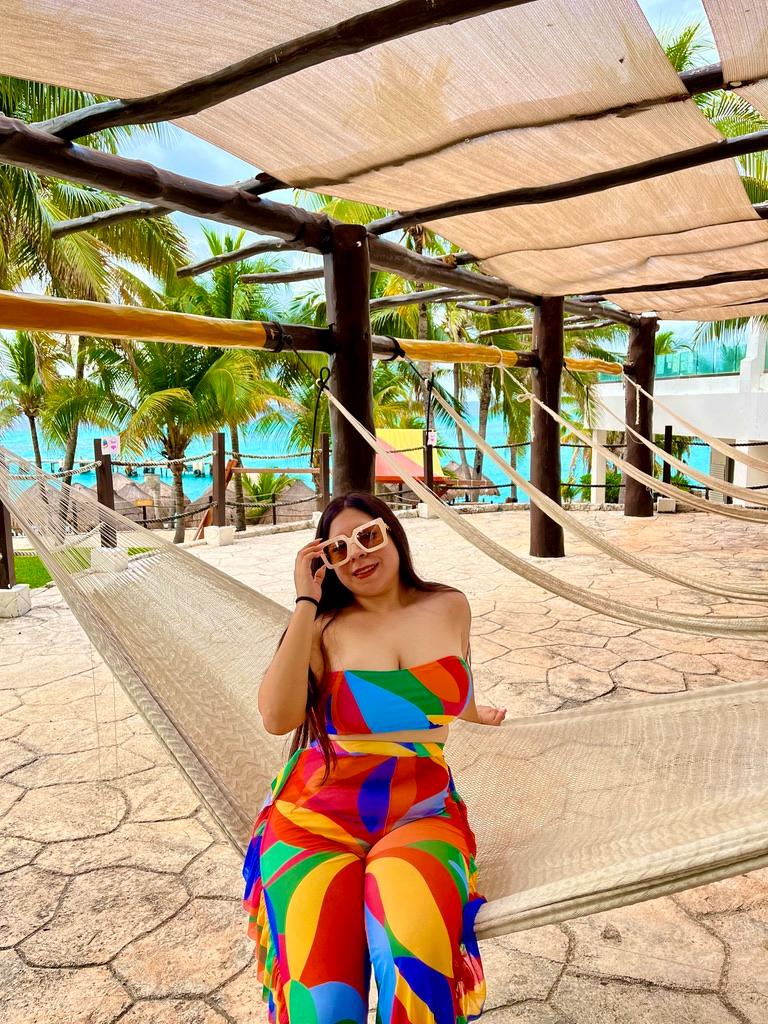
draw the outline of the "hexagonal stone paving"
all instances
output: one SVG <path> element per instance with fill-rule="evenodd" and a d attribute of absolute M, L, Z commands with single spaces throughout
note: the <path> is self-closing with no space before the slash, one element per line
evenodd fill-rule
<path fill-rule="evenodd" d="M 52 1024 L 52 1006 L 57 1024 L 267 1024 L 242 904 L 242 862 L 128 700 L 92 651 L 54 587 L 35 592 L 32 615 L 0 625 L 5 671 L 0 669 L 0 942 L 1 1024 Z M 767 868 L 667 898 L 480 942 L 489 991 L 483 1022 L 502 1024 L 767 1024 L 768 1011 L 768 875 Z M 439 521 L 405 520 L 417 567 L 429 578 L 446 580 L 466 591 L 473 609 L 472 664 L 479 701 L 507 707 L 509 716 L 543 714 L 585 703 L 634 702 L 650 695 L 767 676 L 768 642 L 725 640 L 639 627 L 593 613 L 520 581 L 466 546 Z M 583 513 L 590 523 L 619 544 L 684 571 L 742 580 L 763 578 L 767 567 L 760 526 L 711 524 L 707 517 L 687 514 L 634 522 L 612 513 Z M 548 568 L 571 582 L 652 606 L 712 615 L 737 614 L 723 599 L 700 594 L 681 597 L 676 587 L 616 565 L 569 537 L 567 558 Z M 195 548 L 192 553 L 257 586 L 270 598 L 291 605 L 295 552 L 311 535 L 302 531 L 239 541 L 233 548 Z M 477 516 L 477 525 L 505 547 L 526 554 L 528 516 L 520 513 Z M 375 984 L 368 1022 L 375 1022 Z"/>

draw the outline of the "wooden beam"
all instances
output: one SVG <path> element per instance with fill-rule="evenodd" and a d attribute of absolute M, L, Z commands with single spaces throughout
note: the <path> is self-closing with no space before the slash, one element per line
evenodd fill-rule
<path fill-rule="evenodd" d="M 604 317 L 612 322 L 629 326 L 639 326 L 641 318 L 635 314 L 628 313 L 622 310 L 607 307 L 597 303 L 592 303 L 580 300 L 565 298 L 564 307 L 567 312 L 576 313 L 595 318 Z"/>
<path fill-rule="evenodd" d="M 535 353 L 531 352 L 500 349 L 489 344 L 457 343 L 439 340 L 435 341 L 414 340 L 374 335 L 372 339 L 372 350 L 375 357 L 393 357 L 401 351 L 404 356 L 417 362 L 439 362 L 495 366 L 501 364 L 511 368 L 515 367 L 526 368 L 539 365 Z"/>
<path fill-rule="evenodd" d="M 606 296 L 651 292 L 663 292 L 680 289 L 706 287 L 738 282 L 758 281 L 768 279 L 768 269 L 763 268 L 749 270 L 725 271 L 696 278 L 673 281 L 668 281 L 603 290 L 601 295 L 591 295 L 583 297 L 585 301 L 600 301 Z"/>
<path fill-rule="evenodd" d="M 732 87 L 725 82 L 721 63 L 715 63 L 680 73 L 679 77 L 691 96 Z M 739 86 L 747 83 L 737 82 Z"/>
<path fill-rule="evenodd" d="M 157 168 L 147 163 L 93 150 L 60 140 L 22 122 L 0 115 L 0 161 L 33 169 L 40 173 L 92 185 L 142 201 L 151 201 L 182 212 L 232 225 L 262 232 L 292 241 L 302 240 L 308 249 L 316 251 L 327 244 L 328 220 L 316 214 L 257 197 L 237 187 L 213 185 Z"/>
<path fill-rule="evenodd" d="M 507 334 L 518 335 L 532 333 L 533 329 L 533 324 L 519 326 L 496 328 L 479 332 L 478 337 L 484 337 Z M 563 331 L 583 331 L 601 329 L 611 325 L 610 321 L 598 322 L 600 323 L 579 321 L 578 323 L 566 320 L 563 324 Z"/>
<path fill-rule="evenodd" d="M 737 137 L 729 138 L 633 164 L 547 185 L 517 188 L 470 198 L 455 200 L 385 217 L 371 223 L 368 227 L 371 233 L 378 235 L 438 220 L 498 209 L 554 202 L 585 195 L 628 184 L 761 151 L 768 148 L 768 129 Z"/>
<path fill-rule="evenodd" d="M 442 261 L 451 266 L 462 266 L 479 262 L 478 258 L 472 254 L 467 252 L 461 252 L 457 253 L 448 253 L 441 257 Z"/>
<path fill-rule="evenodd" d="M 218 186 L 169 172 L 140 161 L 100 152 L 62 141 L 17 120 L 0 116 L 0 162 L 28 168 L 40 173 L 102 188 L 142 201 L 161 201 L 164 206 L 197 216 L 302 243 L 307 251 L 322 252 L 328 248 L 330 228 L 337 223 L 326 216 L 253 196 L 233 186 Z M 369 251 L 372 265 L 415 281 L 425 281 L 504 301 L 517 300 L 533 306 L 539 301 L 538 297 L 511 286 L 498 278 L 449 266 L 441 260 L 423 256 L 383 238 L 369 238 Z M 624 324 L 640 323 L 637 316 L 595 304 L 592 308 L 596 314 Z M 566 300 L 566 310 L 577 311 L 587 308 L 584 304 Z"/>
<path fill-rule="evenodd" d="M 479 305 L 472 302 L 465 302 L 457 303 L 457 308 L 488 315 L 494 315 L 497 313 L 523 308 L 527 308 L 530 304 L 522 301 L 511 301 L 504 303 L 498 303 L 485 306 Z M 473 298 L 468 295 L 467 298 Z"/>
<path fill-rule="evenodd" d="M 146 203 L 126 204 L 126 205 L 98 212 L 78 218 L 56 222 L 52 225 L 51 234 L 54 239 L 83 231 L 96 229 L 126 220 L 163 216 L 174 212 L 174 207 Z M 256 196 L 264 194 L 275 189 L 288 187 L 268 174 L 259 174 L 255 178 L 237 183 L 233 186 Z"/>
<path fill-rule="evenodd" d="M 537 296 L 515 288 L 498 278 L 448 265 L 441 259 L 421 255 L 398 244 L 382 238 L 369 237 L 370 261 L 374 267 L 388 270 L 408 279 L 442 285 L 472 294 L 479 294 L 500 299 L 518 299 L 527 304 L 536 304 L 539 300 Z"/>
<path fill-rule="evenodd" d="M 333 344 L 330 330 L 302 325 L 283 325 L 272 322 L 232 320 L 164 310 L 0 291 L 0 327 L 15 330 L 44 331 L 63 334 L 75 334 L 118 339 L 151 341 L 225 348 L 239 348 L 268 352 L 281 351 L 285 334 L 289 335 L 295 347 L 302 351 L 331 352 Z"/>
<path fill-rule="evenodd" d="M 449 288 L 433 289 L 415 291 L 408 293 L 386 296 L 372 300 L 370 304 L 370 311 L 383 309 L 394 308 L 418 304 L 445 303 L 452 301 L 464 296 L 464 292 Z"/>
<path fill-rule="evenodd" d="M 292 271 L 246 274 L 241 276 L 240 281 L 244 284 L 285 284 L 323 278 L 324 271 L 321 267 Z"/>
<path fill-rule="evenodd" d="M 534 312 L 533 350 L 538 355 L 539 365 L 531 374 L 533 394 L 550 408 L 559 412 L 562 368 L 563 364 L 563 299 L 558 297 L 543 298 L 540 306 Z M 559 504 L 561 499 L 560 425 L 540 406 L 532 401 L 532 434 L 530 476 L 531 483 Z M 563 529 L 532 503 L 530 511 L 530 555 L 540 557 L 564 557 Z"/>
<path fill-rule="evenodd" d="M 219 266 L 242 261 L 252 257 L 267 253 L 276 253 L 298 251 L 303 251 L 304 248 L 302 244 L 275 239 L 243 246 L 230 252 L 225 252 L 201 261 L 178 268 L 175 275 L 180 278 L 193 277 L 204 273 Z"/>
<path fill-rule="evenodd" d="M 643 387 L 649 394 L 653 393 L 655 370 L 655 337 L 659 322 L 654 317 L 643 317 L 640 326 L 630 330 L 629 343 L 625 373 Z M 648 440 L 653 440 L 653 417 L 652 402 L 634 388 L 627 386 L 625 390 L 625 421 Z M 625 476 L 624 513 L 626 517 L 649 517 L 653 515 L 653 497 L 647 485 Z M 653 453 L 636 437 L 626 430 L 626 458 L 629 463 L 649 475 L 653 475 Z"/>
<path fill-rule="evenodd" d="M 55 239 L 79 232 L 96 229 L 128 220 L 141 219 L 165 216 L 175 211 L 169 208 L 147 203 L 138 203 L 96 212 L 85 216 L 53 223 L 51 227 L 51 236 Z"/>
<path fill-rule="evenodd" d="M 330 252 L 325 256 L 325 286 L 328 324 L 334 341 L 335 354 L 331 357 L 329 387 L 332 393 L 370 432 L 375 434 L 372 393 L 372 352 L 369 307 L 369 288 L 370 268 L 366 231 L 361 225 L 339 224 L 332 228 Z M 333 453 L 333 497 L 351 490 L 358 490 L 373 493 L 375 476 L 375 453 L 333 404 L 329 402 Z"/>
<path fill-rule="evenodd" d="M 311 67 L 437 26 L 456 23 L 493 11 L 521 6 L 532 0 L 401 0 L 363 13 L 261 52 L 213 73 L 161 92 L 138 98 L 102 102 L 41 123 L 41 127 L 63 139 L 76 139 L 103 129 L 132 124 L 146 124 L 186 117 Z"/>
<path fill-rule="evenodd" d="M 335 353 L 335 341 L 331 330 L 298 324 L 231 320 L 163 310 L 0 291 L 0 328 L 137 340 L 272 352 L 282 351 L 287 340 L 299 351 Z M 499 361 L 499 351 L 506 365 L 528 366 L 530 353 L 502 351 L 489 346 L 440 341 L 417 341 L 376 335 L 372 340 L 372 353 L 378 357 L 394 357 L 400 350 L 414 360 L 478 363 L 491 365 Z"/>

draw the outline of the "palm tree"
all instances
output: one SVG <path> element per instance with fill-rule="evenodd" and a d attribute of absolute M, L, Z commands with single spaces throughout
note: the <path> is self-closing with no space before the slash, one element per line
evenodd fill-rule
<path fill-rule="evenodd" d="M 2 349 L 0 367 L 4 373 L 0 382 L 0 425 L 5 426 L 19 417 L 25 417 L 29 425 L 36 466 L 43 468 L 39 441 L 38 426 L 46 391 L 44 383 L 56 377 L 56 343 L 49 335 L 19 331 L 10 339 L 0 338 Z"/>
<path fill-rule="evenodd" d="M 209 434 L 226 422 L 229 409 L 263 395 L 264 387 L 256 363 L 250 354 L 241 350 L 224 350 L 183 345 L 145 343 L 136 346 L 133 353 L 136 397 L 121 437 L 126 450 L 141 452 L 147 445 L 159 445 L 162 455 L 172 462 L 176 527 L 174 543 L 184 541 L 184 522 L 183 459 L 192 440 Z"/>
<path fill-rule="evenodd" d="M 295 479 L 287 475 L 266 471 L 258 475 L 257 481 L 253 481 L 248 475 L 243 478 L 244 489 L 252 505 L 247 509 L 240 509 L 249 522 L 259 522 L 270 507 L 273 496 L 277 498 L 284 491 L 291 486 Z"/>
<path fill-rule="evenodd" d="M 6 165 L 0 167 L 0 289 L 15 290 L 31 281 L 50 294 L 66 297 L 149 305 L 157 304 L 153 291 L 141 275 L 144 270 L 164 282 L 175 276 L 175 268 L 187 258 L 187 244 L 181 231 L 168 217 L 128 220 L 115 225 L 53 239 L 50 228 L 56 222 L 123 205 L 124 199 L 92 188 L 39 175 L 24 169 Z M 0 113 L 27 122 L 46 120 L 91 104 L 103 98 L 83 91 L 38 83 L 9 76 L 0 76 Z M 104 346 L 87 337 L 67 339 L 74 380 L 84 381 L 92 370 L 99 370 L 94 357 Z M 158 134 L 157 125 L 108 129 L 86 137 L 84 143 L 92 148 L 113 153 L 137 132 Z M 70 401 L 71 427 L 66 442 L 64 469 L 72 469 L 80 421 Z"/>
<path fill-rule="evenodd" d="M 191 286 L 186 294 L 186 305 L 195 312 L 208 316 L 230 319 L 258 321 L 281 320 L 284 316 L 266 288 L 242 284 L 242 278 L 245 274 L 270 272 L 282 269 L 281 263 L 273 259 L 239 261 L 215 267 L 211 273 Z M 233 456 L 240 461 L 240 426 L 250 423 L 255 417 L 284 402 L 287 397 L 280 386 L 265 377 L 268 363 L 264 356 L 253 353 L 254 365 L 262 377 L 262 390 L 249 387 L 235 390 L 226 407 L 224 419 L 230 431 Z M 219 235 L 216 231 L 202 227 L 212 256 L 240 249 L 246 232 Z M 243 484 L 243 476 L 234 474 L 234 485 L 236 505 L 235 514 L 236 531 L 244 531 L 246 526 Z"/>
<path fill-rule="evenodd" d="M 768 120 L 739 95 L 728 90 L 718 90 L 695 96 L 695 101 L 706 118 L 727 138 L 734 137 L 768 128 Z M 668 57 L 676 71 L 683 72 L 708 61 L 709 41 L 702 23 L 697 22 L 678 30 L 661 34 L 661 40 Z M 742 181 L 752 203 L 768 202 L 768 155 L 765 151 L 738 157 Z M 693 336 L 694 346 L 741 336 L 752 318 L 743 318 L 699 324 Z M 768 316 L 755 317 L 763 323 L 768 322 Z"/>

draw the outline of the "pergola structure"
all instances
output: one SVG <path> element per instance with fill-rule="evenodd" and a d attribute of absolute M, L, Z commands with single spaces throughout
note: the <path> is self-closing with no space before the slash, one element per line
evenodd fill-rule
<path fill-rule="evenodd" d="M 301 250 L 322 255 L 322 269 L 272 276 L 271 281 L 324 276 L 329 328 L 315 334 L 304 327 L 295 345 L 332 354 L 331 391 L 372 431 L 372 354 L 386 349 L 386 339 L 370 339 L 369 267 L 441 288 L 389 302 L 496 300 L 497 306 L 530 305 L 534 310 L 531 352 L 517 363 L 532 366 L 534 394 L 555 410 L 559 407 L 565 313 L 630 327 L 626 371 L 651 392 L 657 318 L 707 321 L 768 312 L 768 227 L 765 209 L 750 203 L 733 157 L 761 151 L 768 143 L 768 131 L 725 140 L 703 116 L 692 97 L 717 88 L 732 88 L 768 115 L 768 7 L 745 0 L 704 0 L 722 64 L 677 75 L 635 0 L 398 0 L 320 0 L 309 4 L 190 0 L 165 20 L 151 0 L 71 0 L 64 7 L 38 0 L 6 0 L 0 44 L 0 72 L 121 97 L 35 126 L 0 116 L 0 161 L 119 193 L 133 202 L 122 209 L 55 226 L 55 236 L 136 216 L 159 216 L 177 210 L 272 236 L 225 259 L 269 251 Z M 105 127 L 170 120 L 264 170 L 251 180 L 228 186 L 213 185 L 79 145 L 76 140 Z M 350 225 L 263 197 L 283 184 L 403 211 L 368 225 Z M 334 492 L 373 486 L 374 454 L 333 408 Z M 560 500 L 559 426 L 536 406 L 531 482 Z M 420 223 L 461 247 L 462 254 L 441 260 L 422 256 L 387 239 L 386 234 Z M 532 507 L 531 553 L 555 557 L 564 551 L 561 528 Z M 640 484 L 627 480 L 626 514 L 651 515 L 651 494 Z M 652 453 L 628 435 L 628 461 L 650 473 Z M 639 398 L 639 429 L 646 438 L 651 432 L 651 402 Z M 209 259 L 179 272 L 200 273 L 214 265 Z M 9 313 L 0 326 L 21 326 Z M 258 347 L 270 348 L 267 330 Z"/>

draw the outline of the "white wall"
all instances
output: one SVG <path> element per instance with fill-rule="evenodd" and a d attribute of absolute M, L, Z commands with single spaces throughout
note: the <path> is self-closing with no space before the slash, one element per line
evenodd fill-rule
<path fill-rule="evenodd" d="M 667 378 L 656 379 L 653 394 L 672 410 L 706 433 L 731 443 L 763 440 L 768 442 L 768 374 L 764 371 L 767 335 L 764 328 L 754 321 L 748 339 L 747 350 L 737 375 Z M 598 384 L 598 394 L 612 412 L 624 419 L 624 386 L 619 380 Z M 744 486 L 768 484 L 768 475 L 736 462 L 734 466 L 734 483 Z M 688 435 L 691 431 L 674 417 L 655 406 L 653 423 L 654 433 L 663 434 L 666 425 L 671 425 L 675 434 Z M 615 419 L 599 412 L 594 426 L 598 431 L 622 429 Z M 714 451 L 709 474 L 724 480 L 724 458 Z M 768 461 L 768 443 L 763 447 L 750 447 L 744 450 Z M 712 494 L 715 500 L 723 496 Z"/>

